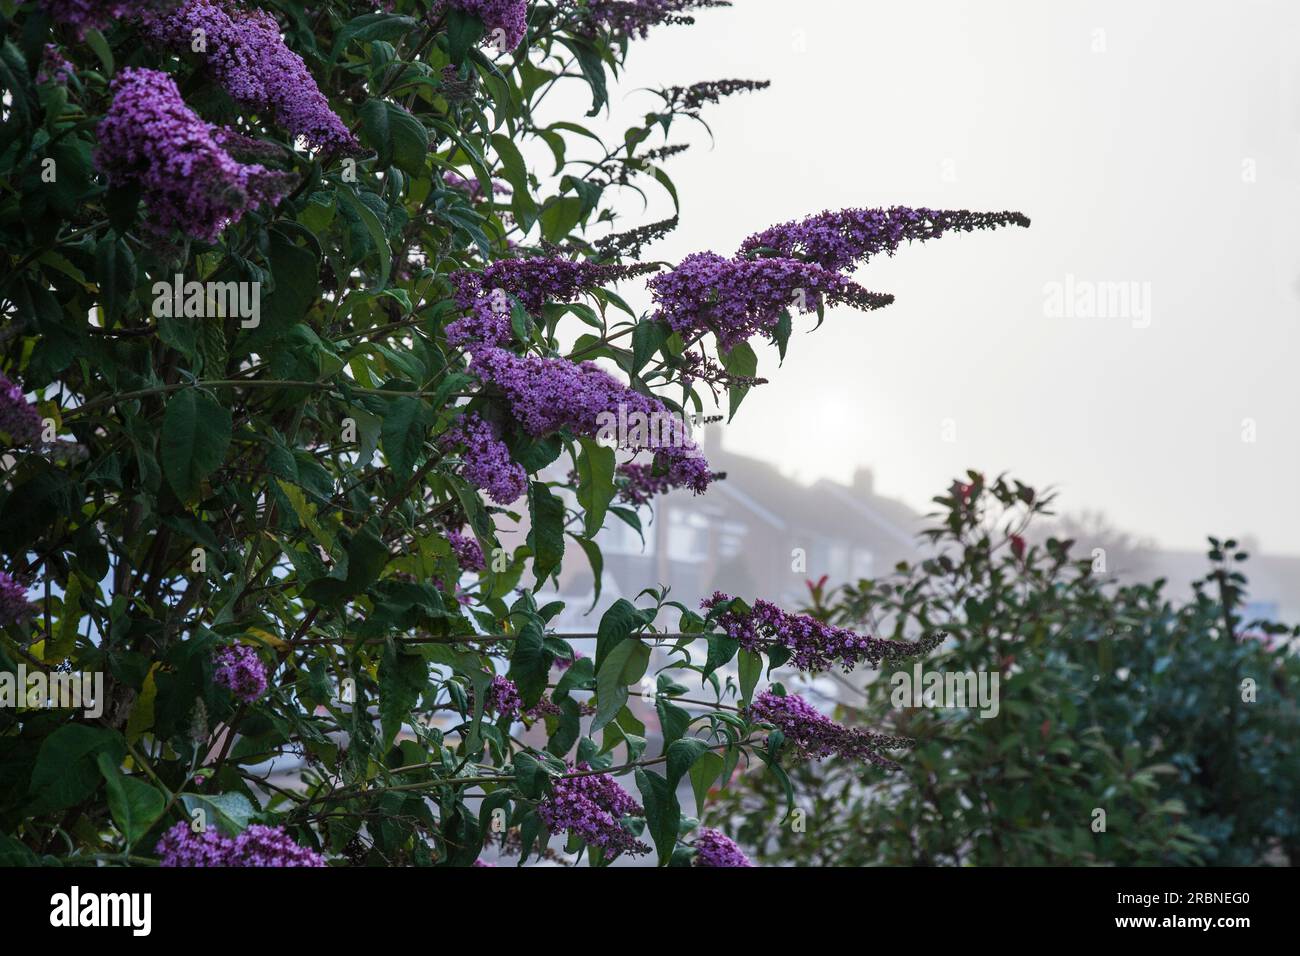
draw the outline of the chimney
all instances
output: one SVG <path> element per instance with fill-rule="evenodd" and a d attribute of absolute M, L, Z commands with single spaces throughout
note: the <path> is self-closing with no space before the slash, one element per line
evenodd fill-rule
<path fill-rule="evenodd" d="M 854 472 L 852 480 L 852 490 L 860 496 L 869 497 L 874 495 L 874 475 L 872 469 L 865 467 L 859 467 Z"/>

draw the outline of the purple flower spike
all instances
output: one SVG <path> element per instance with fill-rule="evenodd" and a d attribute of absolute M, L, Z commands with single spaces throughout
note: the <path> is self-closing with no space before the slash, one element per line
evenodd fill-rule
<path fill-rule="evenodd" d="M 592 846 L 599 847 L 610 853 L 647 854 L 651 849 L 637 839 L 618 822 L 625 816 L 642 816 L 644 812 L 640 805 L 607 774 L 589 774 L 581 776 L 557 778 L 553 783 L 551 794 L 540 802 L 537 808 L 538 815 L 552 832 L 566 831 Z M 589 770 L 587 763 L 579 763 L 573 769 L 579 772 Z"/>
<path fill-rule="evenodd" d="M 899 769 L 897 764 L 883 756 L 879 751 L 905 748 L 915 745 L 910 738 L 892 737 L 836 724 L 797 695 L 779 696 L 771 691 L 765 691 L 754 700 L 748 711 L 749 719 L 770 724 L 779 729 L 804 759 L 819 759 L 832 756 L 853 760 L 864 760 L 891 771 Z"/>
<path fill-rule="evenodd" d="M 697 852 L 694 862 L 695 867 L 722 868 L 753 867 L 753 864 L 734 841 L 719 830 L 708 828 L 700 828 L 693 844 Z"/>
<path fill-rule="evenodd" d="M 246 703 L 253 703 L 266 691 L 268 683 L 265 668 L 257 652 L 253 647 L 241 644 L 224 647 L 217 652 L 215 659 L 217 667 L 213 678 L 217 684 L 228 689 L 240 700 Z"/>
<path fill-rule="evenodd" d="M 240 165 L 217 144 L 214 129 L 186 107 L 173 79 L 163 72 L 127 67 L 112 81 L 113 102 L 97 129 L 99 143 L 94 162 L 115 183 L 137 183 L 148 211 L 147 225 L 161 236 L 177 231 L 210 242 L 253 207 L 277 202 L 289 189 L 291 175 L 269 171 L 260 165 Z"/>
<path fill-rule="evenodd" d="M 360 147 L 341 119 L 331 109 L 301 57 L 286 46 L 275 18 L 261 9 L 244 9 L 223 0 L 184 0 L 177 8 L 145 13 L 141 19 L 147 35 L 162 46 L 175 51 L 191 51 L 200 36 L 207 66 L 231 97 L 253 108 L 270 110 L 280 124 L 295 136 L 303 136 L 312 146 L 354 153 Z"/>

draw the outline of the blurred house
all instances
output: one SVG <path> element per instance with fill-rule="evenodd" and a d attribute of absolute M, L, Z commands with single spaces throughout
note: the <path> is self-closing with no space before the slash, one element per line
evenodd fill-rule
<path fill-rule="evenodd" d="M 871 470 L 860 468 L 849 485 L 823 479 L 808 486 L 784 475 L 771 463 L 729 452 L 722 446 L 718 427 L 707 429 L 701 445 L 713 469 L 727 474 L 702 496 L 680 491 L 657 498 L 651 509 L 640 509 L 644 536 L 615 517 L 598 538 L 604 557 L 601 600 L 591 616 L 583 615 L 593 598 L 592 572 L 578 548 L 566 555 L 558 589 L 568 605 L 556 629 L 590 630 L 601 612 L 620 596 L 633 600 L 643 588 L 664 584 L 671 588 L 670 598 L 693 608 L 717 589 L 750 600 L 759 596 L 793 609 L 807 596 L 805 582 L 826 575 L 835 583 L 886 573 L 900 560 L 915 558 L 923 517 L 902 503 L 875 493 Z"/>

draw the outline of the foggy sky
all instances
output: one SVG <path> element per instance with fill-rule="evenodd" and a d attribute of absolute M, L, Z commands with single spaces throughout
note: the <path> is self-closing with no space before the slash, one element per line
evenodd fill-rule
<path fill-rule="evenodd" d="M 635 88 L 726 78 L 770 78 L 773 87 L 705 110 L 716 141 L 700 129 L 674 128 L 671 140 L 695 144 L 667 165 L 682 197 L 682 226 L 646 254 L 670 261 L 704 248 L 730 254 L 746 236 L 768 225 L 828 208 L 891 205 L 1023 211 L 1033 227 L 948 237 L 869 263 L 856 276 L 868 289 L 896 294 L 896 304 L 871 314 L 835 309 L 814 335 L 809 317 L 798 322 L 783 369 L 773 348 L 760 348 L 760 373 L 772 381 L 751 394 L 723 440 L 730 449 L 767 458 L 802 479 L 849 478 L 857 465 L 874 468 L 877 488 L 921 508 L 967 466 L 1060 488 L 1062 510 L 1103 509 L 1116 525 L 1170 547 L 1197 548 L 1207 534 L 1252 534 L 1269 553 L 1300 553 L 1300 506 L 1297 502 L 1297 315 L 1300 310 L 1300 4 L 1280 2 L 1125 2 L 742 0 L 731 10 L 702 11 L 695 27 L 663 27 L 635 45 L 607 116 L 589 122 L 619 134 L 658 101 Z M 1136 295 L 1122 316 L 1082 315 L 1059 307 L 1066 288 L 1076 297 L 1092 283 L 1122 283 Z M 627 227 L 671 215 L 671 203 L 657 196 L 648 211 L 630 193 L 622 205 Z M 555 96 L 551 107 L 570 114 L 586 104 L 577 88 Z M 629 299 L 646 306 L 646 296 L 629 285 Z"/>

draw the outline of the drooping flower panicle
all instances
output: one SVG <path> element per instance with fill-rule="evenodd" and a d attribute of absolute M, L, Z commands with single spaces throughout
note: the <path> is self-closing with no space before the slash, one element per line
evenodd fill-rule
<path fill-rule="evenodd" d="M 643 264 L 623 265 L 576 260 L 553 256 L 535 256 L 522 258 L 497 260 L 480 271 L 463 270 L 453 273 L 450 278 L 456 290 L 457 303 L 463 307 L 470 307 L 479 297 L 488 296 L 498 289 L 517 298 L 526 310 L 536 316 L 545 302 L 568 302 L 581 292 L 655 270 L 656 266 Z"/>
<path fill-rule="evenodd" d="M 749 610 L 728 607 L 734 599 L 721 592 L 716 592 L 701 604 L 707 609 L 727 607 L 716 616 L 717 624 L 743 648 L 753 651 L 783 648 L 789 652 L 795 666 L 804 671 L 823 671 L 839 665 L 847 672 L 862 661 L 876 667 L 884 660 L 902 660 L 927 653 L 944 640 L 945 634 L 930 635 L 914 642 L 902 642 L 861 635 L 847 629 L 834 626 L 806 615 L 790 614 L 769 601 L 758 599 Z"/>
<path fill-rule="evenodd" d="M 465 413 L 438 440 L 443 449 L 461 446 L 461 474 L 464 479 L 482 490 L 497 504 L 508 505 L 526 493 L 528 484 L 527 473 L 522 466 L 511 460 L 509 450 L 500 437 L 499 429 L 492 423 L 473 413 Z"/>
<path fill-rule="evenodd" d="M 866 261 L 882 251 L 892 255 L 903 242 L 935 239 L 948 232 L 998 228 L 1013 225 L 1028 227 L 1031 220 L 1017 212 L 976 213 L 964 210 L 951 211 L 896 206 L 888 208 L 857 208 L 823 212 L 800 220 L 773 226 L 746 239 L 740 250 L 742 255 L 762 254 L 803 259 L 830 270 L 842 271 Z"/>
<path fill-rule="evenodd" d="M 527 31 L 527 0 L 448 0 L 451 7 L 477 17 L 483 22 L 487 40 L 512 51 L 522 42 Z"/>
<path fill-rule="evenodd" d="M 870 292 L 838 273 L 814 264 L 786 258 L 752 260 L 741 258 L 728 259 L 710 251 L 687 256 L 674 270 L 653 277 L 648 283 L 658 308 L 654 316 L 685 336 L 712 331 L 725 349 L 758 334 L 773 334 L 785 309 L 808 313 L 815 311 L 819 303 L 844 304 L 867 311 L 891 304 L 893 296 Z"/>
<path fill-rule="evenodd" d="M 609 775 L 584 773 L 590 768 L 584 763 L 579 763 L 572 770 L 581 775 L 556 778 L 553 782 L 551 794 L 542 800 L 537 807 L 538 816 L 551 831 L 576 835 L 586 843 L 601 848 L 611 854 L 624 852 L 634 856 L 649 853 L 651 849 L 620 824 L 622 817 L 644 815 L 644 809 Z"/>
<path fill-rule="evenodd" d="M 753 864 L 734 841 L 721 831 L 710 828 L 701 828 L 695 837 L 694 846 L 696 853 L 693 863 L 695 867 L 714 868 L 742 868 L 753 867 Z"/>
<path fill-rule="evenodd" d="M 485 564 L 482 548 L 473 536 L 452 530 L 447 532 L 447 537 L 457 561 L 458 565 L 462 571 L 478 572 L 484 570 Z"/>
<path fill-rule="evenodd" d="M 516 684 L 508 678 L 498 674 L 494 675 L 487 692 L 485 706 L 488 711 L 494 712 L 503 717 L 517 717 L 522 709 L 522 700 Z"/>
<path fill-rule="evenodd" d="M 802 758 L 820 759 L 831 756 L 860 761 L 864 760 L 886 769 L 897 770 L 899 765 L 882 755 L 881 751 L 908 748 L 916 742 L 908 738 L 886 736 L 861 729 L 839 725 L 818 711 L 804 699 L 796 695 L 781 696 L 768 689 L 756 697 L 746 712 L 750 719 L 770 724 L 778 729 L 795 747 Z"/>
<path fill-rule="evenodd" d="M 196 834 L 187 822 L 179 822 L 164 833 L 156 848 L 162 867 L 323 867 L 327 864 L 321 855 L 296 843 L 283 828 L 256 824 L 249 826 L 233 839 L 210 828 Z"/>
<path fill-rule="evenodd" d="M 574 363 L 563 359 L 516 355 L 502 348 L 487 347 L 476 350 L 470 372 L 502 393 L 514 417 L 529 436 L 540 437 L 567 429 L 578 436 L 595 437 L 618 422 L 635 421 L 649 426 L 627 433 L 637 440 L 619 441 L 620 435 L 610 435 L 624 448 L 653 450 L 674 485 L 688 488 L 701 494 L 713 479 L 708 465 L 695 442 L 689 436 L 687 426 L 658 399 L 630 389 L 591 362 Z"/>
<path fill-rule="evenodd" d="M 0 626 L 6 626 L 17 623 L 31 614 L 33 609 L 27 598 L 27 588 L 7 572 L 0 571 Z"/>
<path fill-rule="evenodd" d="M 111 85 L 113 101 L 97 130 L 99 144 L 94 161 L 113 183 L 137 184 L 148 212 L 146 223 L 157 234 L 166 235 L 176 231 L 207 241 L 214 241 L 223 229 L 238 222 L 250 208 L 277 202 L 290 188 L 291 177 L 256 165 L 239 164 L 217 144 L 213 128 L 185 105 L 173 79 L 163 72 L 129 67 L 118 73 Z"/>
<path fill-rule="evenodd" d="M 619 35 L 630 37 L 646 38 L 651 28 L 658 25 L 677 24 L 688 25 L 694 23 L 694 18 L 688 15 L 686 11 L 731 6 L 729 0 L 589 0 L 586 6 L 579 9 L 582 21 L 589 29 L 602 28 L 608 29 Z M 570 1 L 570 6 L 577 6 Z"/>
<path fill-rule="evenodd" d="M 249 645 L 239 644 L 222 647 L 215 656 L 216 668 L 213 681 L 232 692 L 236 698 L 246 703 L 252 703 L 262 696 L 268 685 L 266 670 L 256 650 Z"/>
<path fill-rule="evenodd" d="M 142 3 L 136 0 L 74 0 L 41 0 L 41 6 L 45 8 L 55 22 L 70 25 L 78 37 L 84 37 L 87 32 L 94 29 L 103 29 L 114 21 L 135 13 Z"/>
<path fill-rule="evenodd" d="M 1 372 L 0 375 L 0 430 L 9 436 L 12 446 L 16 447 L 34 444 L 38 442 L 42 433 L 43 421 L 36 407 L 27 401 L 22 389 Z"/>
<path fill-rule="evenodd" d="M 259 8 L 242 8 L 227 0 L 184 0 L 174 9 L 145 12 L 140 19 L 147 35 L 156 43 L 174 51 L 192 51 L 201 37 L 202 48 L 199 52 L 208 68 L 231 97 L 251 107 L 270 110 L 279 124 L 295 136 L 301 136 L 316 147 L 355 153 L 359 145 L 341 119 L 333 112 L 301 57 L 286 46 L 275 18 Z"/>

